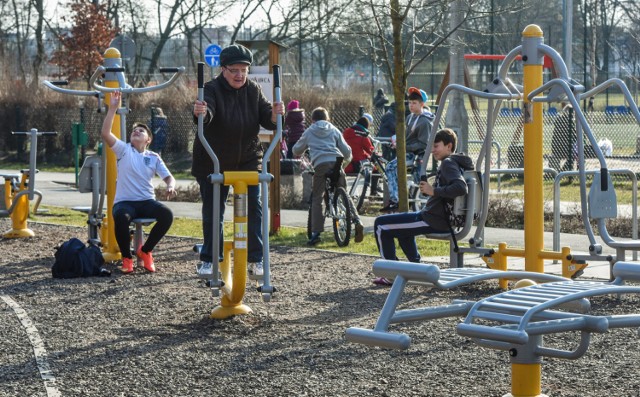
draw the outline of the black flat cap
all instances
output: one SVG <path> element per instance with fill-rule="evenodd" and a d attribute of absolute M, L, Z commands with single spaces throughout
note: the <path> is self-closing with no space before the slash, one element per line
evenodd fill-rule
<path fill-rule="evenodd" d="M 221 66 L 224 66 L 241 63 L 251 65 L 253 61 L 253 57 L 251 51 L 247 48 L 239 44 L 233 44 L 223 49 L 220 54 L 220 62 Z"/>

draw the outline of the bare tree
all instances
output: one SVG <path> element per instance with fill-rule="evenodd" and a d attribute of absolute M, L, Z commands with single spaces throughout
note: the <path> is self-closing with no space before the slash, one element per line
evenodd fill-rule
<path fill-rule="evenodd" d="M 36 21 L 34 31 L 34 37 L 36 44 L 36 53 L 32 62 L 32 87 L 35 88 L 39 83 L 39 77 L 42 66 L 46 59 L 45 53 L 44 38 L 45 13 L 43 0 L 30 0 L 36 13 Z"/>
<path fill-rule="evenodd" d="M 392 79 L 393 92 L 396 99 L 396 126 L 398 170 L 406 170 L 405 112 L 404 98 L 407 87 L 407 78 L 417 67 L 433 54 L 436 49 L 445 44 L 452 34 L 459 29 L 467 20 L 484 15 L 474 8 L 478 2 L 474 0 L 466 0 L 460 11 L 460 23 L 450 28 L 448 22 L 450 1 L 444 0 L 437 1 L 429 0 L 409 0 L 400 4 L 399 0 L 360 0 L 359 4 L 362 8 L 362 12 L 371 19 L 359 17 L 369 22 L 358 26 L 360 31 L 352 30 L 352 34 L 362 37 L 363 48 L 369 43 L 382 67 Z M 408 207 L 406 188 L 407 184 L 406 173 L 398 172 L 399 206 L 401 211 L 407 211 Z"/>
<path fill-rule="evenodd" d="M 28 35 L 28 29 L 30 21 L 29 18 L 29 13 L 24 14 L 23 10 L 28 7 L 28 3 L 18 0 L 11 0 L 11 13 L 13 14 L 14 22 L 13 29 L 15 36 L 16 61 L 18 72 L 23 84 L 26 84 L 27 80 L 27 74 L 25 68 L 25 64 L 26 52 L 25 48 L 27 43 Z"/>

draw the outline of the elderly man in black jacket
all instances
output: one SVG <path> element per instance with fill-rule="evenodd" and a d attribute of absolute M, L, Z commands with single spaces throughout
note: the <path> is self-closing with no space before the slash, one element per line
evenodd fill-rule
<path fill-rule="evenodd" d="M 224 48 L 220 55 L 221 74 L 204 85 L 204 101 L 195 101 L 193 112 L 195 118 L 204 114 L 204 135 L 219 159 L 221 171 L 260 171 L 263 153 L 263 149 L 258 136 L 261 126 L 268 130 L 274 130 L 276 126 L 276 116 L 285 112 L 282 102 L 270 103 L 257 83 L 247 78 L 253 59 L 251 51 L 242 45 L 234 44 Z M 204 239 L 197 268 L 199 275 L 211 275 L 212 271 L 213 201 L 213 185 L 206 179 L 213 171 L 213 162 L 196 135 L 193 151 L 192 173 L 199 185 L 202 202 L 202 223 Z M 262 211 L 259 186 L 248 186 L 248 254 L 249 270 L 259 276 L 263 274 L 262 261 L 262 231 L 261 227 Z M 225 205 L 230 187 L 222 185 L 221 189 L 220 202 L 220 251 L 218 255 L 222 258 L 222 233 Z"/>

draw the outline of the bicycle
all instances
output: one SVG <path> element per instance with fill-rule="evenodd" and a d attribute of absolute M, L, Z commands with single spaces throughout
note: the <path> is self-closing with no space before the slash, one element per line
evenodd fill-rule
<path fill-rule="evenodd" d="M 370 137 L 375 146 L 375 150 L 369 159 L 361 162 L 360 170 L 356 175 L 349 189 L 349 194 L 357 210 L 360 211 L 364 203 L 366 198 L 376 198 L 372 195 L 367 196 L 367 191 L 370 187 L 374 178 L 377 178 L 382 181 L 383 199 L 384 204 L 388 201 L 388 182 L 386 172 L 386 166 L 388 162 L 378 151 L 381 145 L 388 145 L 391 143 Z M 416 155 L 412 163 L 407 166 L 407 172 L 411 177 L 407 179 L 407 183 L 409 207 L 412 211 L 418 211 L 422 209 L 429 198 L 421 194 L 419 187 L 420 180 L 419 173 L 422 162 L 422 155 Z"/>
<path fill-rule="evenodd" d="M 337 185 L 340 175 L 343 158 L 338 157 L 333 169 L 326 174 L 325 191 L 323 195 L 324 207 L 324 217 L 332 219 L 332 224 L 334 237 L 338 246 L 343 247 L 348 245 L 351 237 L 351 230 L 352 218 L 351 207 L 349 203 L 349 198 L 345 189 Z M 312 228 L 312 204 L 313 196 L 309 200 L 309 206 L 307 226 L 307 238 L 311 240 Z"/>
<path fill-rule="evenodd" d="M 424 153 L 415 155 L 412 165 L 407 165 L 407 173 L 408 175 L 407 180 L 408 198 L 410 210 L 417 212 L 424 208 L 429 197 L 424 195 L 420 191 L 420 177 L 419 173 L 421 169 Z"/>
<path fill-rule="evenodd" d="M 383 158 L 378 149 L 383 145 L 390 143 L 384 142 L 374 138 L 369 137 L 374 144 L 375 148 L 369 159 L 365 160 L 360 163 L 360 168 L 349 188 L 349 194 L 357 210 L 360 211 L 366 199 L 378 198 L 371 194 L 367 197 L 367 191 L 371 192 L 372 184 L 375 179 L 375 187 L 380 179 L 382 183 L 383 201 L 388 200 L 388 193 L 386 171 L 387 160 Z"/>

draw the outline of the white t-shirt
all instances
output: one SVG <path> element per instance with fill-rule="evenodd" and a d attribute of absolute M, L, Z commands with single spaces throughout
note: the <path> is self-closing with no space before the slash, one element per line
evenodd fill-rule
<path fill-rule="evenodd" d="M 122 201 L 139 201 L 155 199 L 155 195 L 154 188 L 151 181 L 156 174 L 163 179 L 171 175 L 163 161 L 157 153 L 147 150 L 141 153 L 130 144 L 124 142 L 118 139 L 111 148 L 117 156 L 117 174 L 116 191 L 114 203 Z"/>

